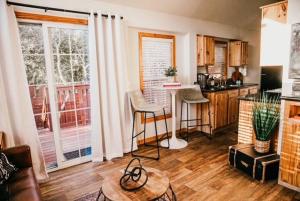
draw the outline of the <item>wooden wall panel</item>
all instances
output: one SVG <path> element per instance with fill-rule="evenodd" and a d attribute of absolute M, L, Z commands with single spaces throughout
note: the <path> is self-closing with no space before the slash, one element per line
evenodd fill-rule
<path fill-rule="evenodd" d="M 280 169 L 279 180 L 286 183 L 296 190 L 300 191 L 300 122 L 299 117 L 298 119 L 299 114 L 292 114 L 291 116 L 291 111 L 296 107 L 300 108 L 300 102 L 289 101 L 285 101 L 284 119 L 282 136 L 281 149 L 281 154 Z"/>
<path fill-rule="evenodd" d="M 253 102 L 251 101 L 244 100 L 240 100 L 239 105 L 239 112 L 238 131 L 238 143 L 242 143 L 251 144 L 255 143 L 255 135 L 254 130 L 252 124 L 252 112 Z M 278 143 L 278 133 L 279 128 L 277 127 L 274 132 L 274 136 L 271 143 L 271 148 L 273 151 L 277 151 Z"/>

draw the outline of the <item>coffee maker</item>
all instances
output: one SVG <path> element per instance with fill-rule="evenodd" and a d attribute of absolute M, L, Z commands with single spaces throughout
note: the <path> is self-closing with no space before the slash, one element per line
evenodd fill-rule
<path fill-rule="evenodd" d="M 208 74 L 198 73 L 197 74 L 197 82 L 200 86 L 201 89 L 206 89 L 207 87 L 207 83 L 209 76 Z"/>

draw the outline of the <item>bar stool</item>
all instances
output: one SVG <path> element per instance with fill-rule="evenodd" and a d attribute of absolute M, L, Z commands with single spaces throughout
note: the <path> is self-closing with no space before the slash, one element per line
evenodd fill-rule
<path fill-rule="evenodd" d="M 169 148 L 169 138 L 167 124 L 167 120 L 165 110 L 163 106 L 156 104 L 151 104 L 147 103 L 141 91 L 140 90 L 136 90 L 136 91 L 129 92 L 129 95 L 131 104 L 133 111 L 133 125 L 132 132 L 131 151 L 131 155 L 137 157 L 142 157 L 152 159 L 159 160 L 160 156 L 159 149 L 159 141 L 166 135 L 167 135 L 168 143 L 168 147 L 162 147 L 165 148 Z M 141 155 L 134 154 L 133 147 L 133 139 L 142 134 L 144 134 L 144 144 L 142 145 L 149 146 L 153 146 L 157 148 L 157 157 L 152 157 Z M 148 113 L 152 114 L 154 118 L 154 122 L 156 139 L 156 145 L 146 144 L 145 137 L 146 139 L 146 121 L 147 113 Z M 156 119 L 155 111 L 156 112 L 163 110 L 165 123 L 166 133 L 167 134 L 163 135 L 159 140 L 158 137 Z M 144 125 L 144 130 L 135 135 L 134 136 L 135 121 L 136 113 L 141 113 L 142 116 L 144 113 L 144 120 L 145 118 Z"/>
<path fill-rule="evenodd" d="M 181 108 L 180 127 L 180 136 L 181 134 L 182 126 L 182 122 L 187 122 L 186 140 L 188 141 L 189 127 L 201 126 L 201 131 L 203 126 L 209 126 L 210 133 L 209 133 L 211 137 L 212 131 L 211 120 L 210 103 L 209 99 L 205 98 L 202 93 L 200 87 L 198 88 L 200 89 L 187 89 L 182 91 L 182 95 Z M 191 119 L 189 119 L 189 105 L 192 104 L 200 104 L 201 110 L 201 118 Z M 207 124 L 202 124 L 202 111 L 203 113 L 202 106 L 204 104 L 208 104 L 208 109 L 209 123 Z M 187 115 L 186 120 L 183 120 L 182 117 L 182 111 L 184 102 L 187 106 Z M 189 125 L 190 120 L 191 121 L 196 121 L 196 125 Z M 200 124 L 197 124 L 199 120 L 200 120 Z"/>

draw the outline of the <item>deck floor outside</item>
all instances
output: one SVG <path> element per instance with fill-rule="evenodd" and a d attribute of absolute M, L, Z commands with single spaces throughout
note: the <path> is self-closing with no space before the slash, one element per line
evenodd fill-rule
<path fill-rule="evenodd" d="M 84 126 L 69 128 L 65 128 L 61 129 L 60 133 L 61 137 L 61 142 L 63 154 L 65 160 L 69 160 L 83 156 L 90 155 L 91 153 L 90 125 L 86 125 L 88 126 Z M 39 138 L 45 162 L 48 169 L 57 167 L 57 159 L 55 145 L 53 132 L 50 132 L 49 129 L 43 129 L 39 131 Z"/>

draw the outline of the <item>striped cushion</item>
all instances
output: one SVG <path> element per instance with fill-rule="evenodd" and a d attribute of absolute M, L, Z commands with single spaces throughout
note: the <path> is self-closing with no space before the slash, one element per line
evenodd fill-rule
<path fill-rule="evenodd" d="M 9 162 L 5 154 L 4 153 L 0 153 L 0 184 L 2 184 L 7 180 L 8 180 L 11 175 L 17 170 L 17 168 Z"/>

